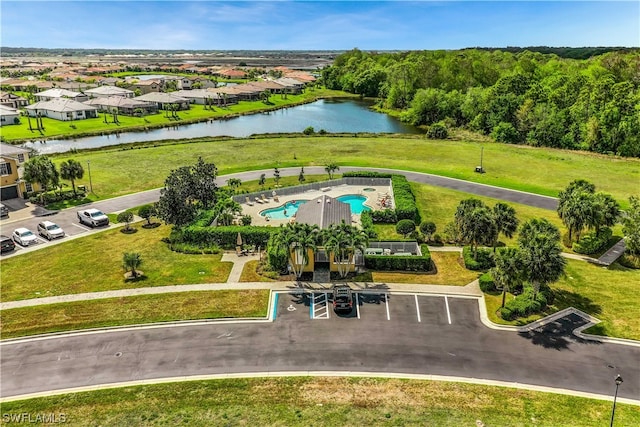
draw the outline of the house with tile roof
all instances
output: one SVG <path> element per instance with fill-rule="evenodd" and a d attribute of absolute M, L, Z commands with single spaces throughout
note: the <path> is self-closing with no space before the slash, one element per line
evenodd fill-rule
<path fill-rule="evenodd" d="M 4 200 L 24 197 L 29 193 L 40 189 L 39 183 L 32 184 L 25 182 L 22 178 L 24 169 L 22 165 L 29 160 L 29 150 L 16 146 L 0 143 L 0 199 Z"/>
<path fill-rule="evenodd" d="M 56 99 L 62 99 L 62 98 L 74 100 L 74 101 L 81 102 L 88 100 L 88 96 L 80 92 L 71 91 L 66 89 L 56 88 L 52 88 L 35 94 L 35 98 L 39 101 L 50 101 Z"/>
<path fill-rule="evenodd" d="M 21 123 L 19 122 L 20 113 L 17 109 L 4 105 L 0 105 L 0 126 L 3 126 L 17 124 Z"/>
<path fill-rule="evenodd" d="M 97 117 L 98 109 L 94 106 L 85 104 L 71 99 L 63 98 L 58 98 L 47 101 L 42 101 L 25 107 L 25 110 L 30 117 L 34 117 L 41 116 L 63 121 L 78 120 Z"/>
<path fill-rule="evenodd" d="M 85 90 L 84 93 L 92 98 L 105 98 L 115 96 L 127 98 L 134 98 L 134 93 L 133 91 L 115 86 L 110 86 L 104 85 L 91 89 Z"/>
<path fill-rule="evenodd" d="M 141 114 L 143 115 L 155 113 L 159 110 L 155 103 L 133 99 L 121 96 L 109 96 L 90 99 L 84 103 L 96 107 L 101 112 L 108 112 L 110 113 L 117 109 L 118 114 L 129 115 L 134 115 Z"/>
<path fill-rule="evenodd" d="M 163 110 L 171 109 L 173 104 L 177 104 L 180 110 L 188 110 L 190 107 L 190 101 L 189 99 L 174 95 L 173 93 L 151 92 L 132 99 L 139 101 L 144 101 L 152 103 L 156 105 L 158 109 Z"/>

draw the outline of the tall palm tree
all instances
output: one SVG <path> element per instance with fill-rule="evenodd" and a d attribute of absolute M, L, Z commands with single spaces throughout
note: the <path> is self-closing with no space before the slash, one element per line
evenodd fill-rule
<path fill-rule="evenodd" d="M 497 230 L 497 232 L 493 241 L 493 251 L 495 254 L 499 236 L 501 234 L 508 238 L 511 238 L 517 229 L 519 222 L 516 216 L 516 212 L 514 208 L 504 203 L 497 203 L 493 209 L 493 217 Z"/>
<path fill-rule="evenodd" d="M 84 170 L 81 163 L 73 159 L 69 159 L 68 161 L 63 161 L 60 165 L 60 174 L 61 178 L 66 180 L 70 180 L 72 184 L 74 195 L 76 194 L 75 179 L 81 179 L 84 175 Z"/>
<path fill-rule="evenodd" d="M 501 307 L 505 306 L 506 293 L 512 291 L 514 287 L 520 283 L 524 276 L 523 266 L 520 254 L 517 248 L 506 248 L 497 252 L 495 258 L 495 267 L 491 270 L 491 274 L 498 287 L 502 289 L 502 303 Z"/>
<path fill-rule="evenodd" d="M 354 264 L 355 255 L 357 251 L 363 252 L 368 243 L 368 236 L 365 231 L 346 223 L 343 221 L 338 225 L 332 225 L 326 232 L 324 246 L 327 251 L 333 254 L 333 260 L 338 269 L 338 272 L 341 278 L 345 278 L 349 272 L 350 266 Z"/>
<path fill-rule="evenodd" d="M 309 250 L 316 251 L 319 237 L 319 230 L 317 226 L 313 226 L 306 224 L 295 223 L 289 224 L 283 228 L 279 235 L 278 243 L 286 250 L 291 267 L 298 280 L 300 278 L 304 269 L 309 263 Z"/>
<path fill-rule="evenodd" d="M 558 229 L 545 219 L 536 219 L 535 218 L 526 222 L 521 228 L 518 241 L 522 256 L 522 261 L 526 277 L 533 287 L 534 291 L 533 297 L 535 298 L 541 286 L 558 280 L 564 272 L 566 262 L 561 253 L 560 240 L 560 233 Z"/>

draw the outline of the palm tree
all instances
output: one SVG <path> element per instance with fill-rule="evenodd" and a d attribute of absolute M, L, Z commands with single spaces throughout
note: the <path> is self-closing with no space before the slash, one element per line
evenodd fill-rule
<path fill-rule="evenodd" d="M 495 267 L 490 271 L 493 278 L 498 287 L 502 289 L 502 303 L 501 307 L 505 306 L 506 293 L 512 291 L 514 287 L 520 283 L 524 275 L 523 267 L 520 253 L 517 248 L 506 248 L 496 253 L 495 259 Z"/>
<path fill-rule="evenodd" d="M 297 279 L 300 279 L 303 271 L 309 262 L 309 250 L 317 251 L 317 244 L 319 236 L 319 228 L 315 225 L 312 226 L 307 224 L 294 223 L 290 224 L 283 228 L 278 237 L 279 243 L 286 251 L 288 255 L 289 263 Z"/>
<path fill-rule="evenodd" d="M 329 179 L 333 179 L 333 173 L 341 168 L 334 162 L 331 162 L 325 166 L 325 170 L 328 174 L 329 175 Z"/>
<path fill-rule="evenodd" d="M 242 182 L 240 179 L 236 178 L 232 178 L 227 181 L 228 186 L 232 188 L 234 192 L 235 193 L 238 187 L 241 186 Z"/>
<path fill-rule="evenodd" d="M 559 279 L 563 273 L 566 262 L 561 254 L 560 239 L 560 233 L 558 229 L 545 219 L 536 219 L 534 218 L 523 224 L 519 236 L 518 242 L 521 250 L 523 267 L 528 280 L 533 286 L 534 291 L 533 298 L 535 298 L 541 286 L 555 281 Z"/>
<path fill-rule="evenodd" d="M 326 232 L 324 246 L 327 251 L 333 254 L 333 262 L 337 266 L 340 277 L 345 278 L 349 272 L 350 266 L 354 264 L 354 260 L 356 251 L 363 252 L 368 243 L 368 237 L 365 231 L 344 222 L 339 225 L 332 225 Z"/>
<path fill-rule="evenodd" d="M 31 184 L 35 183 L 39 183 L 42 188 L 43 192 L 41 192 L 41 203 L 44 203 L 44 191 L 49 184 L 57 185 L 56 179 L 58 174 L 54 164 L 47 156 L 35 156 L 24 164 L 24 170 L 23 179 Z"/>
<path fill-rule="evenodd" d="M 593 195 L 586 192 L 574 192 L 568 196 L 558 208 L 558 214 L 565 226 L 567 226 L 569 233 L 569 242 L 573 242 L 573 235 L 578 241 L 580 238 L 580 234 L 587 224 L 593 224 L 596 216 L 594 210 Z"/>
<path fill-rule="evenodd" d="M 84 175 L 84 170 L 81 163 L 73 159 L 69 159 L 68 161 L 63 161 L 60 165 L 60 174 L 61 178 L 66 180 L 70 180 L 72 184 L 74 195 L 76 195 L 76 191 L 75 182 L 76 179 L 82 179 Z"/>
<path fill-rule="evenodd" d="M 517 229 L 519 222 L 516 216 L 516 212 L 514 208 L 504 203 L 497 203 L 493 209 L 493 217 L 497 230 L 493 244 L 493 251 L 495 254 L 499 236 L 501 234 L 508 238 L 511 238 Z"/>
<path fill-rule="evenodd" d="M 131 270 L 131 277 L 135 278 L 138 277 L 138 271 L 136 270 L 142 263 L 142 259 L 140 253 L 135 253 L 123 253 L 123 266 L 127 271 Z"/>

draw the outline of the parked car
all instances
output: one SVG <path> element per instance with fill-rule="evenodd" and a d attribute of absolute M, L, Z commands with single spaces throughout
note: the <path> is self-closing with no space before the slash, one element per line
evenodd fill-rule
<path fill-rule="evenodd" d="M 0 235 L 0 251 L 1 253 L 13 251 L 15 248 L 15 244 L 11 238 L 3 235 Z"/>
<path fill-rule="evenodd" d="M 57 238 L 60 238 L 65 236 L 63 229 L 56 224 L 50 221 L 43 221 L 37 225 L 37 230 L 38 234 L 50 240 Z"/>
<path fill-rule="evenodd" d="M 35 234 L 30 230 L 26 228 L 21 227 L 14 230 L 12 237 L 13 237 L 14 242 L 18 243 L 23 246 L 26 246 L 37 243 L 37 238 Z"/>
<path fill-rule="evenodd" d="M 350 312 L 353 307 L 353 297 L 351 289 L 348 285 L 335 285 L 333 289 L 333 307 L 336 312 L 341 311 L 346 311 Z"/>
<path fill-rule="evenodd" d="M 109 224 L 109 219 L 104 213 L 99 210 L 94 208 L 78 211 L 77 214 L 79 220 L 81 224 L 87 225 L 91 227 L 104 226 Z"/>
<path fill-rule="evenodd" d="M 9 216 L 9 212 L 8 208 L 4 205 L 0 203 L 0 217 L 7 217 Z"/>

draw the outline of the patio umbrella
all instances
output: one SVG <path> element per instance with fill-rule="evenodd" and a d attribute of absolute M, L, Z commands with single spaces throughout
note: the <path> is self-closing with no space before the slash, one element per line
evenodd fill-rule
<path fill-rule="evenodd" d="M 272 191 L 272 195 L 274 198 L 277 194 L 275 190 Z"/>
<path fill-rule="evenodd" d="M 243 241 L 240 233 L 239 231 L 237 235 L 237 240 L 236 242 L 237 246 L 241 246 L 243 245 Z"/>

